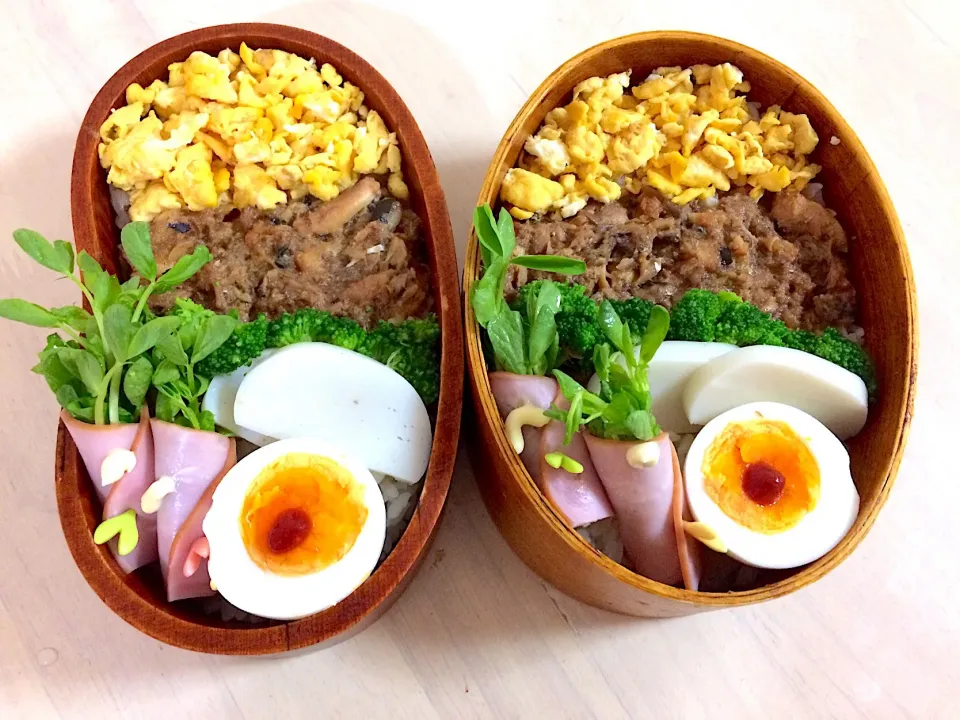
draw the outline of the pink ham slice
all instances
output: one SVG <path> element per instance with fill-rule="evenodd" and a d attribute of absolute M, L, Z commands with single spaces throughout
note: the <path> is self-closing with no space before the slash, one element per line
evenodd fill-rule
<path fill-rule="evenodd" d="M 690 590 L 697 590 L 700 557 L 698 543 L 689 542 L 677 520 L 684 514 L 685 497 L 679 465 L 674 447 L 667 434 L 663 433 L 654 439 L 660 447 L 660 459 L 654 467 L 633 469 L 626 461 L 626 451 L 637 442 L 600 439 L 585 433 L 585 439 L 591 457 L 617 517 L 625 553 L 635 571 L 650 579 L 670 585 L 684 584 Z"/>
<path fill-rule="evenodd" d="M 682 472 L 675 446 L 668 438 L 672 459 L 674 481 L 672 515 L 677 546 L 684 586 L 688 590 L 698 591 L 703 571 L 703 556 L 701 544 L 688 536 L 683 527 L 683 520 L 692 520 L 692 514 L 689 508 L 684 487 Z"/>
<path fill-rule="evenodd" d="M 213 492 L 226 472 L 236 463 L 236 448 L 234 439 L 211 432 L 196 430 L 154 419 L 152 423 L 156 455 L 156 477 L 168 476 L 174 479 L 175 491 L 164 498 L 157 513 L 157 529 L 159 556 L 169 601 L 213 595 L 206 561 L 202 562 L 189 578 L 183 573 L 184 564 L 195 541 L 202 536 L 202 523 L 212 501 Z"/>
<path fill-rule="evenodd" d="M 564 445 L 565 433 L 564 425 L 557 421 L 552 421 L 542 429 L 539 456 L 539 484 L 545 496 L 566 519 L 575 528 L 612 516 L 614 511 L 599 478 L 582 435 L 579 431 L 573 437 L 569 445 Z M 560 468 L 556 469 L 546 463 L 544 456 L 558 450 L 583 465 L 584 471 L 579 474 L 572 474 Z M 569 403 L 558 389 L 553 402 L 562 409 L 568 409 Z"/>
<path fill-rule="evenodd" d="M 504 372 L 494 372 L 489 374 L 490 385 L 502 419 L 506 418 L 513 410 L 526 404 L 530 404 L 545 410 L 549 408 L 558 390 L 557 382 L 553 378 L 529 375 L 520 375 Z M 541 429 L 526 425 L 522 430 L 524 441 L 524 450 L 520 455 L 521 460 L 533 479 L 540 485 L 540 443 Z"/>
<path fill-rule="evenodd" d="M 103 506 L 102 519 L 106 520 L 133 508 L 137 515 L 138 543 L 127 556 L 120 555 L 117 548 L 118 538 L 110 540 L 108 545 L 122 570 L 128 573 L 158 560 L 156 520 L 154 516 L 143 513 L 140 507 L 140 497 L 154 479 L 154 448 L 148 411 L 144 407 L 139 424 L 93 425 L 76 420 L 65 411 L 61 412 L 61 418 L 76 444 Z M 129 449 L 136 455 L 135 468 L 111 485 L 103 486 L 100 467 L 108 454 L 117 449 Z"/>

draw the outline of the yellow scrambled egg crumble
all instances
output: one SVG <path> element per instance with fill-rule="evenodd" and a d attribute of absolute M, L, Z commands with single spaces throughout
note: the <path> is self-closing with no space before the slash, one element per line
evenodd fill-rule
<path fill-rule="evenodd" d="M 266 211 L 309 194 L 328 201 L 366 174 L 389 174 L 388 188 L 394 196 L 405 200 L 409 193 L 401 172 L 401 156 L 395 133 L 391 133 L 378 113 L 364 106 L 364 94 L 327 63 L 317 69 L 316 62 L 279 50 L 252 50 L 242 43 L 238 54 L 226 48 L 215 57 L 196 51 L 185 62 L 170 64 L 168 81 L 157 80 L 145 88 L 133 83 L 126 91 L 127 106 L 114 110 L 100 128 L 99 158 L 112 185 L 131 194 L 130 218 L 148 221 L 164 210 L 182 208 L 200 210 L 228 202 L 238 207 L 255 206 Z"/>
<path fill-rule="evenodd" d="M 746 93 L 750 88 L 739 69 L 728 63 L 716 66 L 659 67 L 645 81 L 629 90 L 630 72 L 586 79 L 575 87 L 572 102 L 548 113 L 539 131 L 527 139 L 519 166 L 508 171 L 501 186 L 501 197 L 515 218 L 526 219 L 537 213 L 556 211 L 563 217 L 573 217 L 591 198 L 604 203 L 617 200 L 624 189 L 637 195 L 644 186 L 652 186 L 679 205 L 737 187 L 745 187 L 755 200 L 766 191 L 776 192 L 791 186 L 800 189 L 821 170 L 806 160 L 819 141 L 806 115 L 796 115 L 773 105 L 761 115 L 756 104 L 747 103 Z"/>

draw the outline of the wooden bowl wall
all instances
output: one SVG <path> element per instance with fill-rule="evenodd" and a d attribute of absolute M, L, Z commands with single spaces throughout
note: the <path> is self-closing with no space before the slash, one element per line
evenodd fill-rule
<path fill-rule="evenodd" d="M 409 526 L 387 560 L 349 597 L 331 609 L 298 621 L 257 626 L 206 616 L 189 602 L 167 603 L 158 568 L 148 568 L 125 576 L 107 550 L 92 543 L 93 531 L 100 519 L 100 505 L 75 446 L 62 424 L 57 437 L 56 486 L 60 520 L 70 551 L 88 583 L 110 608 L 134 627 L 166 643 L 191 650 L 214 653 L 256 655 L 280 652 L 343 639 L 376 619 L 399 596 L 425 554 L 437 526 L 449 486 L 457 448 L 463 389 L 463 356 L 456 255 L 447 208 L 433 160 L 413 116 L 392 87 L 373 67 L 348 49 L 324 37 L 303 30 L 272 24 L 234 24 L 207 28 L 180 35 L 153 46 L 122 67 L 97 94 L 82 123 L 73 160 L 71 192 L 72 218 L 77 250 L 86 250 L 111 272 L 119 270 L 119 238 L 103 169 L 98 160 L 99 127 L 112 109 L 124 105 L 125 88 L 134 81 L 144 86 L 166 74 L 167 65 L 184 59 L 195 49 L 215 54 L 227 46 L 236 50 L 243 40 L 253 48 L 277 48 L 333 64 L 343 76 L 364 91 L 367 105 L 378 111 L 398 137 L 412 204 L 422 221 L 434 280 L 434 300 L 442 331 L 441 386 L 432 452 L 420 499 Z"/>
<path fill-rule="evenodd" d="M 815 160 L 824 167 L 820 176 L 826 200 L 852 238 L 852 270 L 860 301 L 859 323 L 866 329 L 866 344 L 877 365 L 879 399 L 871 405 L 868 426 L 849 444 L 853 475 L 861 497 L 860 515 L 840 545 L 815 563 L 791 572 L 762 575 L 765 586 L 742 592 L 720 593 L 689 592 L 642 578 L 599 553 L 570 529 L 538 490 L 506 440 L 489 384 L 480 344 L 480 332 L 469 303 L 464 301 L 468 373 L 473 412 L 469 422 L 478 480 L 486 506 L 508 543 L 527 565 L 565 593 L 597 607 L 639 616 L 676 616 L 709 609 L 739 606 L 786 595 L 818 579 L 848 556 L 868 532 L 889 492 L 904 448 L 913 405 L 918 349 L 915 290 L 904 237 L 890 198 L 862 144 L 834 107 L 809 83 L 787 67 L 753 49 L 720 38 L 687 32 L 649 32 L 618 38 L 588 49 L 553 72 L 530 97 L 505 133 L 489 167 L 477 204 L 497 204 L 502 177 L 516 162 L 526 138 L 538 129 L 548 111 L 569 101 L 574 86 L 582 80 L 633 69 L 633 79 L 643 78 L 656 67 L 731 62 L 739 67 L 751 84 L 750 99 L 808 114 L 821 139 Z M 464 298 L 468 298 L 480 266 L 477 239 L 470 235 L 464 273 Z M 831 135 L 840 139 L 840 145 L 830 144 Z"/>

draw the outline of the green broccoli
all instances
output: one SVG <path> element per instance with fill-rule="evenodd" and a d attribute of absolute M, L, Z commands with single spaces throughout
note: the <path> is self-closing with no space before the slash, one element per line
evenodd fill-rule
<path fill-rule="evenodd" d="M 598 318 L 598 305 L 591 297 L 587 296 L 585 287 L 577 284 L 563 283 L 555 283 L 560 292 L 561 298 L 560 310 L 555 317 L 560 346 L 570 355 L 590 358 L 597 342 L 606 342 Z M 538 280 L 522 286 L 511 305 L 512 309 L 522 311 L 530 297 L 536 297 L 544 281 Z"/>
<path fill-rule="evenodd" d="M 314 333 L 313 340 L 319 342 L 327 342 L 355 352 L 367 337 L 366 331 L 357 323 L 349 318 L 331 316 L 328 321 L 320 324 Z"/>
<path fill-rule="evenodd" d="M 671 314 L 671 320 L 667 339 L 706 342 L 711 342 L 715 340 L 716 325 L 725 301 L 715 293 L 707 290 L 697 289 L 692 289 L 687 291 L 673 307 Z"/>
<path fill-rule="evenodd" d="M 743 347 L 753 345 L 766 345 L 783 346 L 790 331 L 783 322 L 774 318 L 750 303 L 742 302 L 722 301 L 721 310 L 715 325 L 714 341 L 729 343 Z"/>
<path fill-rule="evenodd" d="M 416 390 L 426 404 L 434 403 L 439 395 L 440 331 L 436 316 L 430 315 L 424 318 L 413 318 L 397 324 L 382 321 L 368 333 L 358 347 L 358 351 L 388 366 L 406 379 Z"/>
<path fill-rule="evenodd" d="M 539 288 L 543 282 L 542 280 L 536 280 L 521 286 L 512 300 L 508 303 L 511 309 L 519 311 L 526 305 L 528 298 L 537 294 Z M 559 290 L 561 287 L 560 283 L 556 284 Z M 561 290 L 561 298 L 563 294 Z"/>
<path fill-rule="evenodd" d="M 315 327 L 330 315 L 312 308 L 304 308 L 291 313 L 284 313 L 268 323 L 266 338 L 266 348 L 281 348 L 295 343 L 312 341 Z"/>
<path fill-rule="evenodd" d="M 268 323 L 266 335 L 266 347 L 277 348 L 300 342 L 321 342 L 334 345 L 363 354 L 394 369 L 414 387 L 426 404 L 435 402 L 439 396 L 440 329 L 436 317 L 432 315 L 422 318 L 413 318 L 397 324 L 381 321 L 374 329 L 367 331 L 350 318 L 335 316 L 325 311 L 308 308 L 284 314 Z"/>
<path fill-rule="evenodd" d="M 655 304 L 640 298 L 632 298 L 625 300 L 615 300 L 610 302 L 624 324 L 629 326 L 635 341 L 639 341 L 646 329 L 652 309 Z"/>
<path fill-rule="evenodd" d="M 560 346 L 569 353 L 573 355 L 588 358 L 592 357 L 593 349 L 598 342 L 606 342 L 602 329 L 597 318 L 579 314 L 566 313 L 561 311 L 555 317 Z"/>
<path fill-rule="evenodd" d="M 228 339 L 210 355 L 202 360 L 196 365 L 196 372 L 205 377 L 213 377 L 228 374 L 241 367 L 250 363 L 261 355 L 265 347 L 268 328 L 268 324 L 265 316 L 261 313 L 255 321 L 239 324 Z"/>
<path fill-rule="evenodd" d="M 575 284 L 558 284 L 561 291 L 561 303 L 560 312 L 594 318 L 599 317 L 599 305 L 590 297 L 586 294 L 586 290 L 584 286 Z"/>
<path fill-rule="evenodd" d="M 176 298 L 175 302 L 170 314 L 181 318 L 181 333 L 187 328 L 197 329 L 199 325 L 206 317 L 214 315 L 214 311 L 210 310 L 187 298 Z"/>
<path fill-rule="evenodd" d="M 560 344 L 571 356 L 590 358 L 597 343 L 607 341 L 599 322 L 599 304 L 586 294 L 586 289 L 583 285 L 556 283 L 561 292 L 561 301 L 560 312 L 555 316 Z M 629 326 L 635 338 L 642 336 L 647 324 L 653 304 L 640 298 L 610 301 L 623 322 Z M 537 280 L 522 286 L 510 307 L 518 310 L 525 306 L 528 297 L 535 296 L 544 280 Z"/>
<path fill-rule="evenodd" d="M 395 342 L 405 346 L 414 347 L 419 347 L 430 350 L 438 349 L 440 337 L 440 328 L 435 315 L 431 314 L 423 318 L 412 318 L 397 324 L 381 322 L 371 334 L 383 336 L 386 330 L 389 330 L 388 336 L 393 338 Z"/>
<path fill-rule="evenodd" d="M 396 350 L 382 362 L 405 378 L 415 389 L 425 404 L 430 404 L 437 401 L 439 394 L 440 375 L 439 370 L 439 353 L 423 353 L 416 348 L 404 347 Z"/>
<path fill-rule="evenodd" d="M 304 308 L 291 313 L 285 313 L 269 323 L 265 345 L 270 348 L 278 348 L 301 342 L 322 342 L 339 346 L 351 350 L 356 350 L 366 337 L 366 333 L 361 326 L 350 318 L 334 316 L 327 312 L 311 308 Z"/>
<path fill-rule="evenodd" d="M 875 394 L 877 385 L 872 363 L 865 350 L 831 327 L 819 335 L 803 330 L 791 330 L 782 322 L 731 292 L 723 291 L 717 293 L 701 289 L 692 289 L 687 291 L 673 307 L 667 339 L 706 342 L 724 342 L 741 346 L 760 345 L 783 346 L 816 355 L 853 372 L 863 379 L 871 395 Z M 563 366 L 573 373 L 589 373 L 591 369 L 590 359 L 597 344 L 608 342 L 598 320 L 598 304 L 587 295 L 584 286 L 558 283 L 561 293 L 561 311 L 555 316 L 560 345 L 566 356 Z M 628 325 L 635 340 L 645 331 L 653 304 L 640 298 L 610 302 L 623 322 Z M 511 305 L 512 309 L 522 309 L 529 297 L 534 297 L 543 281 L 534 281 L 521 287 Z"/>
<path fill-rule="evenodd" d="M 560 313 L 578 314 L 596 318 L 598 314 L 598 304 L 590 297 L 586 295 L 586 288 L 581 285 L 569 283 L 555 282 L 556 287 L 560 291 L 561 299 Z M 535 297 L 539 294 L 540 288 L 545 280 L 536 280 L 520 287 L 516 296 L 510 304 L 511 309 L 522 310 L 531 296 Z"/>
<path fill-rule="evenodd" d="M 260 356 L 264 350 L 268 327 L 265 316 L 261 314 L 255 321 L 238 324 L 229 338 L 212 353 L 198 363 L 195 369 L 198 375 L 209 378 L 230 373 Z M 171 313 L 182 319 L 180 334 L 184 335 L 184 330 L 196 330 L 204 319 L 218 313 L 186 298 L 177 298 Z M 231 310 L 228 314 L 237 317 L 237 310 Z"/>
<path fill-rule="evenodd" d="M 818 338 L 815 334 L 804 330 L 794 330 L 788 332 L 783 339 L 784 346 L 812 354 L 816 354 L 816 349 Z"/>
<path fill-rule="evenodd" d="M 827 328 L 816 340 L 813 353 L 818 356 L 850 371 L 859 376 L 866 385 L 871 397 L 875 395 L 877 388 L 877 383 L 872 362 L 864 348 L 843 336 L 836 328 Z"/>

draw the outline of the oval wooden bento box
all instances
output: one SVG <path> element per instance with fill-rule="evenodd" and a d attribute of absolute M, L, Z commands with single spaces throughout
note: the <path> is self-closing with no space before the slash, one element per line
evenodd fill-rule
<path fill-rule="evenodd" d="M 58 434 L 56 462 L 56 493 L 61 524 L 72 555 L 90 586 L 114 612 L 138 629 L 168 644 L 196 651 L 225 654 L 258 655 L 297 649 L 346 638 L 378 618 L 404 589 L 424 555 L 436 529 L 449 486 L 457 448 L 462 403 L 463 356 L 456 255 L 445 200 L 430 152 L 410 111 L 383 76 L 356 54 L 327 38 L 302 30 L 273 24 L 232 24 L 201 29 L 168 39 L 146 50 L 122 67 L 96 95 L 82 123 L 73 160 L 71 191 L 72 218 L 77 250 L 86 250 L 112 273 L 119 269 L 119 232 L 115 225 L 105 177 L 98 160 L 99 127 L 112 109 L 124 105 L 125 88 L 134 81 L 144 86 L 166 73 L 167 65 L 184 59 L 195 49 L 215 55 L 226 46 L 236 50 L 242 41 L 255 48 L 277 48 L 333 64 L 343 76 L 365 92 L 367 106 L 377 110 L 398 136 L 412 203 L 423 223 L 434 280 L 434 300 L 442 331 L 441 385 L 432 453 L 420 500 L 406 531 L 386 561 L 348 598 L 326 611 L 298 621 L 258 626 L 237 622 L 224 622 L 183 603 L 167 603 L 158 568 L 148 568 L 125 576 L 107 550 L 93 544 L 92 534 L 99 521 L 100 505 L 71 438 L 61 423 Z"/>
<path fill-rule="evenodd" d="M 710 609 L 741 606 L 786 595 L 818 579 L 845 559 L 867 534 L 889 492 L 902 455 L 912 411 L 918 352 L 915 290 L 905 242 L 894 208 L 875 168 L 857 137 L 833 106 L 809 83 L 785 66 L 755 50 L 721 38 L 686 32 L 648 32 L 615 39 L 586 50 L 554 71 L 531 96 L 507 130 L 488 169 L 477 203 L 496 205 L 503 175 L 515 164 L 526 138 L 537 130 L 548 111 L 569 101 L 574 85 L 585 79 L 632 69 L 634 82 L 658 67 L 731 62 L 739 67 L 751 84 L 750 99 L 808 114 L 821 139 L 815 160 L 824 166 L 820 176 L 828 206 L 836 210 L 842 224 L 853 238 L 853 272 L 860 299 L 860 322 L 865 329 L 868 349 L 876 362 L 880 389 L 878 401 L 871 406 L 868 427 L 849 443 L 853 475 L 862 499 L 859 517 L 845 539 L 821 560 L 794 572 L 762 575 L 765 585 L 744 592 L 708 593 L 686 591 L 648 580 L 603 556 L 566 525 L 540 493 L 507 442 L 488 381 L 480 343 L 480 331 L 468 302 L 464 302 L 468 374 L 473 406 L 469 425 L 476 475 L 487 508 L 507 542 L 528 566 L 563 592 L 591 605 L 636 616 L 677 616 Z M 471 235 L 467 249 L 463 287 L 466 300 L 478 275 L 479 255 L 475 236 Z M 831 135 L 841 142 L 832 146 Z"/>

